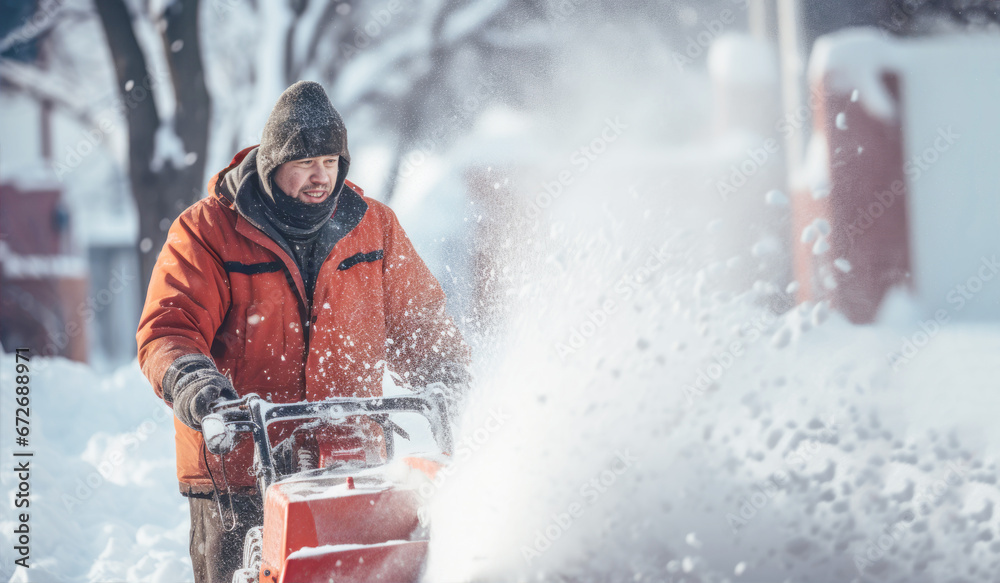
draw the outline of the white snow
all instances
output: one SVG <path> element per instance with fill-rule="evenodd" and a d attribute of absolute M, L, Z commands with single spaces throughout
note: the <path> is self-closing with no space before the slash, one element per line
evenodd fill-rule
<path fill-rule="evenodd" d="M 414 55 L 427 51 L 431 44 L 428 32 L 417 28 L 404 29 L 404 33 L 351 46 L 353 53 L 341 74 L 337 87 L 331 96 L 339 108 L 347 108 L 356 105 L 362 96 L 369 92 L 387 93 L 396 96 L 403 96 L 411 87 L 411 70 L 421 71 L 430 65 L 421 61 L 404 65 L 401 61 L 405 61 Z"/>
<path fill-rule="evenodd" d="M 825 237 L 821 237 L 816 240 L 813 246 L 812 251 L 814 255 L 821 255 L 829 251 L 830 247 L 829 240 Z"/>
<path fill-rule="evenodd" d="M 907 168 L 907 209 L 912 231 L 913 276 L 925 317 L 940 309 L 951 309 L 956 317 L 972 322 L 983 318 L 1000 319 L 1000 305 L 989 291 L 974 294 L 959 311 L 950 294 L 957 285 L 977 287 L 975 279 L 992 275 L 994 270 L 980 271 L 984 259 L 991 260 L 1000 246 L 1000 229 L 996 229 L 996 217 L 1000 215 L 1000 169 L 992 153 L 1000 151 L 1000 125 L 995 116 L 983 116 L 981 112 L 990 110 L 1000 99 L 1000 39 L 993 36 L 928 40 L 906 52 L 906 109 L 903 114 Z M 976 79 L 975 88 L 941 92 L 940 87 L 962 87 L 971 78 Z"/>
<path fill-rule="evenodd" d="M 787 196 L 782 192 L 778 190 L 769 190 L 766 195 L 766 200 L 767 204 L 777 206 L 787 206 L 789 201 Z"/>
<path fill-rule="evenodd" d="M 154 155 L 150 162 L 150 171 L 159 172 L 168 161 L 176 168 L 183 168 L 194 162 L 185 150 L 182 142 L 174 130 L 172 120 L 163 120 L 157 130 L 154 139 Z"/>
<path fill-rule="evenodd" d="M 839 258 L 834 261 L 834 265 L 841 271 L 845 273 L 849 273 L 852 267 L 850 262 L 844 258 Z"/>
<path fill-rule="evenodd" d="M 346 497 L 366 493 L 373 493 L 387 490 L 393 486 L 389 482 L 367 478 L 373 472 L 360 470 L 349 474 L 355 479 L 355 488 L 348 488 L 346 482 L 330 486 L 320 490 L 308 482 L 298 483 L 294 481 L 286 483 L 282 486 L 282 490 L 292 501 L 309 499 Z"/>
<path fill-rule="evenodd" d="M 859 557 L 865 576 L 904 575 L 911 581 L 938 581 L 970 565 L 990 566 L 994 555 L 985 524 L 975 527 L 986 505 L 1000 500 L 995 478 L 998 432 L 989 418 L 999 399 L 989 390 L 997 365 L 991 355 L 1000 343 L 1000 329 L 953 327 L 941 332 L 919 358 L 895 371 L 886 358 L 920 323 L 855 327 L 821 305 L 806 304 L 760 329 L 764 338 L 755 341 L 746 324 L 761 317 L 752 295 L 717 304 L 703 296 L 700 308 L 676 314 L 664 309 L 673 299 L 692 307 L 682 287 L 669 284 L 684 273 L 668 271 L 608 319 L 582 347 L 563 360 L 552 350 L 575 322 L 587 321 L 586 311 L 558 308 L 546 298 L 555 281 L 543 280 L 524 308 L 518 332 L 492 376 L 481 387 L 462 434 L 469 437 L 486 422 L 479 410 L 502 405 L 512 416 L 500 434 L 484 443 L 463 471 L 446 482 L 434 508 L 435 534 L 428 580 L 517 581 L 549 574 L 576 577 L 665 580 L 678 569 L 712 582 L 736 572 L 753 581 L 850 581 L 862 577 L 855 565 Z M 870 544 L 910 509 L 919 517 L 892 530 L 894 551 L 868 558 Z M 634 457 L 634 463 L 616 475 L 621 452 Z M 576 281 L 585 275 L 586 265 L 559 276 Z M 913 552 L 931 546 L 939 552 L 920 561 Z M 604 287 L 580 295 L 598 299 Z M 969 525 L 962 530 L 947 526 L 956 520 Z M 947 410 L 935 410 L 947 393 Z M 737 355 L 730 346 L 742 342 Z"/>
<path fill-rule="evenodd" d="M 751 249 L 751 256 L 760 257 L 768 255 L 772 255 L 779 252 L 781 248 L 781 243 L 776 239 L 772 237 L 767 237 L 754 244 L 754 245 Z"/>
<path fill-rule="evenodd" d="M 325 545 L 318 547 L 304 547 L 291 553 L 288 557 L 289 560 L 294 559 L 301 559 L 346 551 L 377 547 L 394 546 L 402 544 L 406 544 L 411 541 L 396 540 L 369 545 L 357 544 Z"/>
<path fill-rule="evenodd" d="M 287 87 L 284 77 L 284 69 L 286 61 L 286 42 L 288 30 L 292 23 L 291 7 L 281 2 L 265 2 L 260 5 L 257 23 L 255 54 L 255 72 L 256 83 L 244 89 L 253 93 L 249 109 L 239 117 L 243 124 L 240 136 L 259 135 L 278 97 Z M 235 4 L 220 17 L 220 26 L 224 26 L 231 13 L 239 13 L 243 11 L 243 5 Z"/>
<path fill-rule="evenodd" d="M 0 536 L 5 552 L 0 555 L 0 580 L 90 582 L 115 580 L 154 583 L 191 581 L 187 502 L 179 495 L 175 473 L 172 413 L 154 394 L 135 364 L 101 377 L 85 366 L 60 359 L 33 357 L 30 362 L 30 401 L 31 503 L 31 569 L 13 569 L 14 515 L 10 509 L 0 517 Z M 1 408 L 14 416 L 14 355 L 0 356 Z M 12 471 L 0 473 L 0 494 L 12 510 L 17 478 Z M 14 445 L 13 424 L 4 422 L 5 431 L 0 436 L 0 453 L 10 461 L 14 450 L 25 450 Z"/>
<path fill-rule="evenodd" d="M 769 44 L 746 34 L 724 34 L 713 43 L 708 58 L 708 66 L 713 78 L 725 79 L 730 82 L 741 85 L 770 86 L 776 83 L 778 78 L 777 62 L 774 50 Z"/>
<path fill-rule="evenodd" d="M 874 117 L 892 121 L 897 115 L 895 101 L 882 80 L 883 74 L 897 69 L 899 64 L 898 42 L 892 40 L 886 35 L 874 29 L 859 28 L 843 30 L 817 39 L 810 61 L 809 78 L 811 83 L 818 83 L 825 78 L 831 89 L 841 92 L 856 91 L 865 110 Z"/>

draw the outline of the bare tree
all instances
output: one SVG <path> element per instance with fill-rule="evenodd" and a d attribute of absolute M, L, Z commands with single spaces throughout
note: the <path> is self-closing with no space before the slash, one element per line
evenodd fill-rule
<path fill-rule="evenodd" d="M 483 93 L 481 74 L 493 79 L 512 77 L 523 83 L 545 63 L 548 24 L 544 7 L 530 0 L 503 0 L 499 2 L 472 3 L 453 0 L 354 0 L 298 0 L 272 3 L 240 3 L 238 9 L 223 2 L 218 24 L 226 29 L 210 38 L 213 53 L 226 53 L 229 66 L 217 72 L 234 91 L 219 96 L 218 111 L 242 112 L 238 120 L 224 122 L 217 138 L 234 150 L 252 144 L 249 137 L 257 134 L 280 91 L 301 78 L 323 82 L 341 113 L 349 117 L 367 108 L 394 149 L 382 197 L 392 198 L 405 157 L 430 139 L 441 148 L 468 129 L 487 104 L 483 99 L 473 112 L 461 104 L 472 93 Z M 502 99 L 523 89 L 515 83 L 490 84 L 488 99 Z M 256 50 L 237 50 L 252 40 Z M 504 75 L 504 70 L 516 69 L 517 75 Z"/>
<path fill-rule="evenodd" d="M 95 4 L 110 50 L 128 127 L 128 174 L 139 215 L 141 246 L 141 265 L 143 296 L 159 250 L 163 246 L 169 226 L 184 208 L 199 198 L 202 192 L 209 127 L 210 98 L 206 87 L 198 31 L 199 0 L 180 0 L 169 4 L 162 16 L 166 25 L 159 28 L 169 73 L 171 89 L 176 104 L 173 120 L 164 120 L 154 98 L 137 99 L 135 93 L 140 88 L 152 92 L 159 81 L 151 70 L 136 35 L 134 21 L 142 16 L 130 14 L 124 0 L 97 0 Z M 183 161 L 167 159 L 157 164 L 157 134 L 164 131 L 175 133 L 187 155 Z"/>
<path fill-rule="evenodd" d="M 339 39 L 342 50 L 336 67 L 326 69 L 339 74 L 328 76 L 330 84 L 338 88 L 340 83 L 356 83 L 356 77 L 342 74 L 352 65 L 382 71 L 383 75 L 368 75 L 366 86 L 349 88 L 350 100 L 337 104 L 348 112 L 363 104 L 374 104 L 382 121 L 396 136 L 394 154 L 383 190 L 385 200 L 392 199 L 407 155 L 424 144 L 436 149 L 461 136 L 491 101 L 517 101 L 523 98 L 526 82 L 546 68 L 550 40 L 544 6 L 530 0 L 508 0 L 492 3 L 470 3 L 459 0 L 428 0 L 419 6 L 420 16 L 409 20 L 402 15 L 396 18 L 406 26 L 391 27 L 393 23 L 368 46 L 358 46 L 356 39 Z M 414 36 L 414 28 L 430 42 L 412 42 L 413 50 L 401 50 L 401 35 Z M 365 30 L 368 24 L 361 18 L 355 18 L 355 29 Z M 404 76 L 403 83 L 385 81 Z M 465 100 L 471 97 L 475 107 L 469 107 Z M 358 9 L 359 14 L 371 14 Z"/>

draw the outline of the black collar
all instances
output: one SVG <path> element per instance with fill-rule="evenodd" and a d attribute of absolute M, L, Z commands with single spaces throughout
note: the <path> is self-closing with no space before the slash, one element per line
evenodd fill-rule
<path fill-rule="evenodd" d="M 259 188 L 256 166 L 257 149 L 253 149 L 237 167 L 227 172 L 224 178 L 228 194 L 234 198 L 236 210 L 249 222 L 277 243 L 295 263 L 295 256 L 288 242 L 267 219 L 261 207 L 262 203 L 251 189 Z M 335 245 L 359 225 L 367 212 L 368 205 L 360 195 L 345 183 L 332 217 L 317 233 L 317 252 L 327 259 Z"/>

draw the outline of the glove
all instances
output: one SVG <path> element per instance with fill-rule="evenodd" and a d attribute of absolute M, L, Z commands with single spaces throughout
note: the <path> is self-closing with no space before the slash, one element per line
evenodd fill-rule
<path fill-rule="evenodd" d="M 163 392 L 165 402 L 172 403 L 175 415 L 188 427 L 200 431 L 202 419 L 211 412 L 211 405 L 218 399 L 234 400 L 239 398 L 230 380 L 218 371 L 212 359 L 201 353 L 185 355 L 175 360 L 168 369 L 163 381 Z"/>
<path fill-rule="evenodd" d="M 447 362 L 439 364 L 433 374 L 428 375 L 431 381 L 426 387 L 443 396 L 446 407 L 448 419 L 453 425 L 457 425 L 460 417 L 465 407 L 465 403 L 468 396 L 473 378 L 468 368 L 458 363 Z"/>

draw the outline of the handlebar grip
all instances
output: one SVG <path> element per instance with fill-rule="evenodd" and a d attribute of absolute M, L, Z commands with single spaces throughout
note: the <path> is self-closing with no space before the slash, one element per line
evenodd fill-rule
<path fill-rule="evenodd" d="M 223 455 L 229 453 L 233 448 L 235 444 L 235 432 L 231 425 L 226 424 L 220 414 L 216 413 L 212 413 L 204 417 L 202 421 L 202 432 L 206 446 L 208 451 L 216 455 Z"/>

